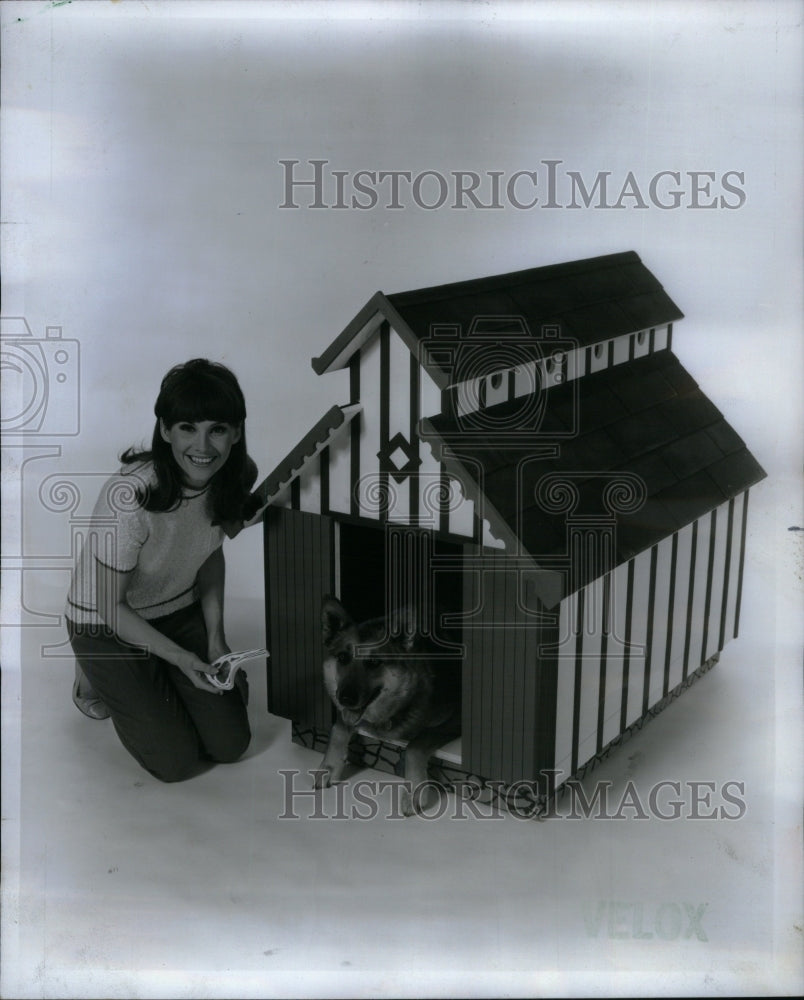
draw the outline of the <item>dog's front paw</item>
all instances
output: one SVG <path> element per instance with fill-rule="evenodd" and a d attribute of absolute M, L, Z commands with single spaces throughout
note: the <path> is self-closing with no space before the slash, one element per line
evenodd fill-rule
<path fill-rule="evenodd" d="M 404 816 L 408 817 L 413 815 L 417 812 L 414 803 L 414 799 L 409 787 L 405 785 L 402 789 L 399 800 L 400 808 Z"/>

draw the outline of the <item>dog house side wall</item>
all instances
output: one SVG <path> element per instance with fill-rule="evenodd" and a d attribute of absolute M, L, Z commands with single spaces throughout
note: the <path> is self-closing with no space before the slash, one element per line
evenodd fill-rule
<path fill-rule="evenodd" d="M 543 769 L 552 768 L 555 738 L 556 660 L 554 652 L 559 632 L 550 615 L 540 617 L 523 609 L 521 571 L 507 565 L 505 555 L 484 553 L 484 569 L 464 573 L 464 618 L 463 637 L 466 653 L 463 664 L 462 745 L 462 766 L 465 770 L 505 784 L 537 778 Z"/>
<path fill-rule="evenodd" d="M 738 632 L 749 494 L 747 490 L 568 597 L 561 602 L 555 737 L 555 767 L 560 770 L 559 784 L 603 750 L 613 740 L 651 712 L 664 698 L 724 647 Z"/>

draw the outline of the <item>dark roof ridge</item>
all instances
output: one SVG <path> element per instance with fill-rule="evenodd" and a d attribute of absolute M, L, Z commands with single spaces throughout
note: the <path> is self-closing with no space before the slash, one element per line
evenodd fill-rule
<path fill-rule="evenodd" d="M 343 367 L 372 334 L 379 319 L 385 319 L 414 353 L 423 339 L 431 343 L 433 325 L 469 330 L 473 319 L 481 316 L 522 317 L 532 335 L 547 323 L 583 346 L 637 331 L 671 323 L 684 315 L 634 250 L 598 256 L 386 295 L 378 290 L 319 357 L 311 359 L 317 375 Z M 432 359 L 420 358 L 439 389 L 449 384 L 449 373 Z"/>
<path fill-rule="evenodd" d="M 428 286 L 386 294 L 386 298 L 394 304 L 405 302 L 408 296 L 442 298 L 446 298 L 480 286 L 487 287 L 499 285 L 526 284 L 538 275 L 546 279 L 562 274 L 582 273 L 587 270 L 599 270 L 628 263 L 642 263 L 636 251 L 630 250 L 604 255 L 550 264 L 471 279 L 464 279 L 432 286 Z M 660 283 L 656 279 L 656 283 L 660 288 Z M 594 264 L 594 268 L 587 267 Z"/>

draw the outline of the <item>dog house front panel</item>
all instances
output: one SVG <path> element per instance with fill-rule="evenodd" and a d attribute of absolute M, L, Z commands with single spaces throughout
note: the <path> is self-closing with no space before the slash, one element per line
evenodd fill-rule
<path fill-rule="evenodd" d="M 377 333 L 354 354 L 349 363 L 351 401 L 360 403 L 363 411 L 335 450 L 322 452 L 319 468 L 328 481 L 329 509 L 325 512 L 373 521 L 417 524 L 435 531 L 472 538 L 475 530 L 473 505 L 457 487 L 449 488 L 448 476 L 418 435 L 417 426 L 422 414 L 440 406 L 440 394 L 414 355 L 387 322 L 383 322 Z"/>
<path fill-rule="evenodd" d="M 473 569 L 464 573 L 464 606 L 463 637 L 464 643 L 462 727 L 462 766 L 469 771 L 508 783 L 536 778 L 541 770 L 552 765 L 555 731 L 556 637 L 555 616 L 528 608 L 523 600 L 523 574 L 500 555 L 486 553 Z"/>
<path fill-rule="evenodd" d="M 382 322 L 376 332 L 353 355 L 349 363 L 351 403 L 361 406 L 359 415 L 343 426 L 320 452 L 304 460 L 296 478 L 272 503 L 293 509 L 377 523 L 412 524 L 442 534 L 473 539 L 480 530 L 485 532 L 484 544 L 497 544 L 486 525 L 477 523 L 475 505 L 460 482 L 434 456 L 429 445 L 421 440 L 417 429 L 420 417 L 440 411 L 441 394 L 415 355 L 387 322 Z"/>
<path fill-rule="evenodd" d="M 304 726 L 328 728 L 332 720 L 332 705 L 322 683 L 321 603 L 322 595 L 335 592 L 335 525 L 331 518 L 292 510 L 268 508 L 264 522 L 266 585 L 266 633 L 271 655 L 268 671 L 268 710 Z"/>

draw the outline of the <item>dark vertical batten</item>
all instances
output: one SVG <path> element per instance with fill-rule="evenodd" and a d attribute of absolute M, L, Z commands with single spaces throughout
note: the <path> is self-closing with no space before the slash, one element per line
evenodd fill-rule
<path fill-rule="evenodd" d="M 440 487 L 438 495 L 439 509 L 439 523 L 441 532 L 446 534 L 449 530 L 449 478 L 443 462 L 440 465 Z"/>
<path fill-rule="evenodd" d="M 738 635 L 743 583 L 743 574 L 746 544 L 747 518 L 749 491 L 746 490 L 743 496 L 743 509 L 741 531 L 740 553 L 735 613 L 734 637 L 735 639 Z"/>
<path fill-rule="evenodd" d="M 652 661 L 653 630 L 654 624 L 656 577 L 658 546 L 654 545 L 651 550 L 650 562 L 649 595 L 647 617 L 646 642 L 644 674 L 644 682 L 642 706 L 643 715 L 648 711 L 649 705 L 650 690 L 649 690 Z"/>
<path fill-rule="evenodd" d="M 695 585 L 695 577 L 698 541 L 698 521 L 694 521 L 692 531 L 688 595 L 683 668 L 682 678 L 686 680 L 688 673 L 692 633 L 692 622 L 694 609 Z"/>
<path fill-rule="evenodd" d="M 726 640 L 725 634 L 730 577 L 730 571 L 734 518 L 734 498 L 729 501 L 728 513 L 727 532 L 722 599 L 721 606 L 721 616 L 718 643 L 718 652 L 724 648 Z"/>
<path fill-rule="evenodd" d="M 583 588 L 577 592 L 577 600 L 576 639 L 573 704 L 571 774 L 574 774 L 578 767 L 579 733 L 583 656 L 583 637 L 585 612 L 584 601 L 585 594 Z"/>
<path fill-rule="evenodd" d="M 380 326 L 379 333 L 380 359 L 379 429 L 380 435 L 380 453 L 387 454 L 390 437 L 390 328 L 387 321 L 383 321 Z M 383 463 L 380 468 L 380 492 L 381 504 L 379 514 L 380 523 L 387 521 L 389 500 L 388 488 L 389 484 L 389 475 L 387 467 L 382 467 Z"/>
<path fill-rule="evenodd" d="M 514 705 L 517 695 L 522 693 L 515 690 L 515 675 L 516 663 L 513 642 L 517 629 L 503 626 L 495 628 L 496 646 L 494 659 L 498 666 L 498 675 L 501 683 L 498 690 L 499 707 L 496 713 L 495 725 L 499 747 L 500 770 L 503 780 L 511 781 L 512 761 L 516 737 L 516 728 L 514 722 Z M 506 621 L 515 605 L 511 598 L 510 573 L 506 569 L 494 575 L 495 603 L 497 610 L 495 621 Z"/>
<path fill-rule="evenodd" d="M 669 584 L 669 595 L 667 617 L 667 631 L 665 647 L 665 654 L 663 688 L 663 696 L 667 696 L 669 689 L 669 680 L 672 651 L 675 595 L 678 548 L 678 533 L 676 532 L 672 538 L 670 579 Z"/>
<path fill-rule="evenodd" d="M 320 484 L 320 509 L 322 514 L 328 514 L 330 511 L 330 449 L 327 445 L 321 452 L 319 456 Z"/>
<path fill-rule="evenodd" d="M 635 569 L 635 561 L 632 557 L 628 564 L 626 608 L 623 662 L 623 675 L 620 720 L 620 732 L 624 732 L 627 726 L 627 712 L 629 680 L 632 620 L 633 602 L 633 592 Z"/>
<path fill-rule="evenodd" d="M 539 625 L 536 634 L 536 650 L 537 662 L 535 700 L 535 716 L 538 721 L 534 731 L 534 750 L 536 765 L 534 772 L 555 768 L 556 735 L 558 688 L 558 657 L 559 629 L 558 615 L 554 615 L 552 622 L 545 620 Z M 526 673 L 531 676 L 530 669 Z"/>
<path fill-rule="evenodd" d="M 717 508 L 710 513 L 710 538 L 708 558 L 703 629 L 702 645 L 701 650 L 702 664 L 707 658 L 707 650 L 711 605 L 716 536 Z"/>
<path fill-rule="evenodd" d="M 356 489 L 360 475 L 360 430 L 364 417 L 363 413 L 358 413 L 350 423 L 350 512 L 352 516 L 357 516 L 359 512 L 358 498 Z M 354 404 L 360 402 L 360 364 L 362 352 L 358 351 L 349 362 L 350 380 L 350 402 Z"/>
<path fill-rule="evenodd" d="M 420 370 L 418 360 L 415 354 L 410 353 L 410 375 L 409 428 L 408 438 L 414 450 L 416 458 L 420 458 L 420 444 L 418 432 L 418 425 L 420 417 L 420 408 L 419 404 L 420 392 Z M 418 473 L 409 477 L 409 497 L 410 523 L 414 525 L 419 524 L 419 478 Z"/>
<path fill-rule="evenodd" d="M 274 564 L 273 553 L 271 549 L 272 536 L 269 523 L 269 519 L 272 513 L 272 508 L 267 507 L 263 516 L 264 591 L 265 608 L 264 612 L 265 624 L 266 646 L 270 651 L 273 647 L 272 630 L 272 595 L 273 579 L 272 568 Z M 273 677 L 272 662 L 269 658 L 267 662 L 266 691 L 266 707 L 269 712 L 273 694 Z"/>
<path fill-rule="evenodd" d="M 610 631 L 611 586 L 612 574 L 607 572 L 603 582 L 602 615 L 602 627 L 600 653 L 597 732 L 596 749 L 598 753 L 602 750 L 605 715 L 606 676 L 607 668 L 607 644 Z"/>
<path fill-rule="evenodd" d="M 479 644 L 484 630 L 473 627 L 478 622 L 464 623 L 462 639 L 466 648 L 462 666 L 462 765 L 465 770 L 481 774 L 482 752 L 481 740 L 482 720 L 482 670 L 483 650 Z M 478 573 L 473 570 L 464 572 L 462 580 L 463 614 L 469 617 L 479 604 Z M 465 559 L 476 557 L 480 551 L 472 544 L 466 544 L 463 550 Z"/>

